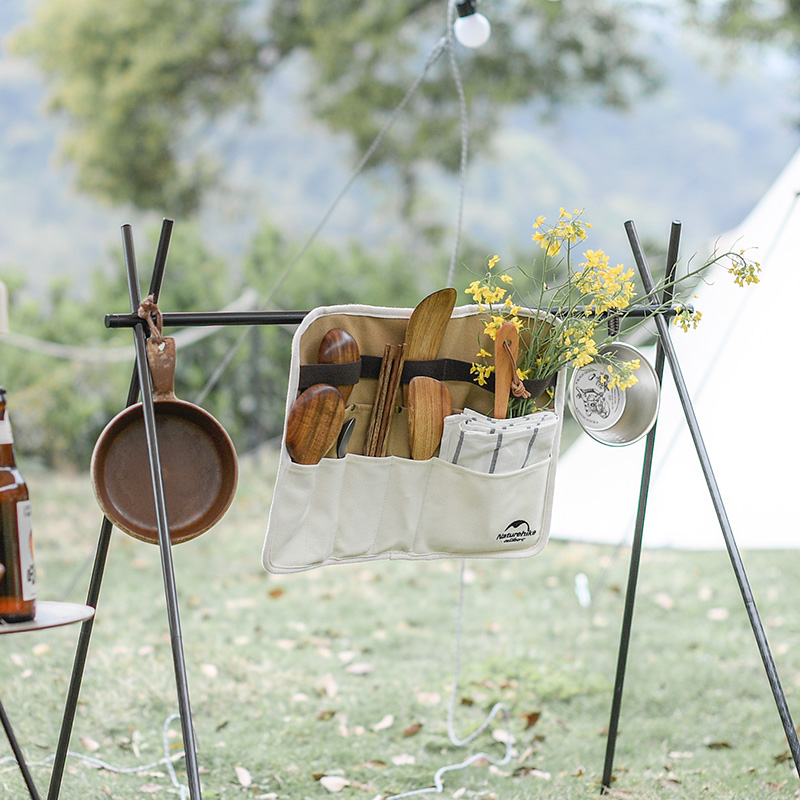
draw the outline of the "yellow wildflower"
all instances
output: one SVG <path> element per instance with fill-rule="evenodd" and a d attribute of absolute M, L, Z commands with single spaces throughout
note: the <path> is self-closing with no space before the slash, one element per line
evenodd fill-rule
<path fill-rule="evenodd" d="M 502 316 L 493 315 L 491 321 L 485 324 L 484 333 L 489 336 L 492 340 L 496 339 L 497 332 L 499 328 L 506 320 Z"/>
<path fill-rule="evenodd" d="M 514 303 L 511 297 L 506 297 L 504 304 L 507 309 L 508 307 L 510 315 L 514 316 L 518 315 L 521 308 L 520 306 Z"/>
<path fill-rule="evenodd" d="M 482 294 L 482 290 L 480 285 L 480 281 L 474 280 L 464 291 L 464 292 L 473 296 L 476 302 L 480 301 L 480 297 Z"/>
<path fill-rule="evenodd" d="M 675 307 L 676 315 L 673 320 L 673 324 L 680 327 L 685 333 L 692 329 L 696 329 L 702 317 L 702 312 L 694 310 L 684 306 L 676 305 Z"/>
<path fill-rule="evenodd" d="M 479 386 L 485 386 L 488 380 L 488 376 L 494 371 L 494 365 L 488 366 L 480 364 L 472 363 L 470 370 L 471 373 L 476 375 L 475 379 Z"/>
<path fill-rule="evenodd" d="M 499 255 L 494 255 L 489 259 L 488 264 L 488 269 L 490 270 L 494 268 L 499 261 L 500 259 Z"/>
<path fill-rule="evenodd" d="M 506 296 L 506 289 L 497 286 L 493 291 L 490 287 L 485 287 L 484 290 L 483 295 L 485 302 L 490 304 L 499 302 Z"/>
<path fill-rule="evenodd" d="M 728 272 L 734 276 L 734 282 L 741 287 L 751 284 L 761 282 L 757 273 L 761 271 L 760 264 L 756 262 L 751 262 L 744 258 L 740 260 L 737 259 L 736 263 L 728 269 Z"/>

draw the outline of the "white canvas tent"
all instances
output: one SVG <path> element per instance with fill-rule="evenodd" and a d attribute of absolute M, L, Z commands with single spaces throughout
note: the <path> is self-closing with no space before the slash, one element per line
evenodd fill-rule
<path fill-rule="evenodd" d="M 757 248 L 749 254 L 762 265 L 761 282 L 741 289 L 723 269 L 713 270 L 712 285 L 701 286 L 693 303 L 704 315 L 698 329 L 687 333 L 670 325 L 672 338 L 735 539 L 740 549 L 789 548 L 800 547 L 800 523 L 795 508 L 800 447 L 800 372 L 793 336 L 800 323 L 793 287 L 800 272 L 800 150 L 739 228 L 720 238 L 719 249 Z M 644 439 L 628 447 L 608 447 L 583 434 L 559 459 L 551 537 L 612 544 L 627 544 L 632 540 L 644 457 Z M 669 367 L 666 362 L 643 541 L 644 546 L 689 549 L 717 549 L 725 545 Z"/>

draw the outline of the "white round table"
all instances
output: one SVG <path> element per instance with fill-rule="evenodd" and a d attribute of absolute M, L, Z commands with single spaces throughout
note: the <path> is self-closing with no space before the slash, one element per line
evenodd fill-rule
<path fill-rule="evenodd" d="M 0 621 L 0 634 L 12 633 L 35 630 L 42 630 L 66 625 L 83 621 L 92 617 L 95 610 L 90 606 L 72 603 L 48 601 L 37 601 L 35 619 L 23 622 L 10 622 Z"/>
<path fill-rule="evenodd" d="M 0 634 L 6 634 L 49 629 L 84 621 L 93 617 L 95 609 L 89 606 L 72 603 L 48 601 L 37 601 L 35 616 L 33 620 L 22 622 L 8 622 L 0 621 Z M 0 719 L 8 740 L 21 771 L 28 791 L 32 800 L 40 800 L 38 793 L 9 720 L 0 702 Z"/>

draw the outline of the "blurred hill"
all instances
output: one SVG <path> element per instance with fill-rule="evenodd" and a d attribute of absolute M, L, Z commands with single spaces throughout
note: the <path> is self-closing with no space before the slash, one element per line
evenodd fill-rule
<path fill-rule="evenodd" d="M 643 238 L 665 244 L 672 219 L 684 222 L 684 255 L 706 246 L 710 239 L 739 223 L 800 145 L 793 118 L 800 115 L 800 103 L 793 93 L 793 72 L 782 59 L 764 53 L 742 57 L 725 81 L 701 65 L 702 45 L 662 31 L 654 38 L 653 56 L 661 62 L 667 78 L 664 87 L 625 113 L 589 107 L 565 108 L 549 123 L 539 107 L 519 108 L 500 121 L 493 151 L 470 160 L 464 210 L 464 234 L 510 259 L 530 250 L 531 221 L 539 214 L 554 215 L 560 206 L 586 208 L 586 218 L 594 223 L 592 245 L 608 250 L 617 261 L 631 261 L 622 225 L 633 218 Z M 98 262 L 121 261 L 118 227 L 128 221 L 136 227 L 159 220 L 127 208 L 106 208 L 74 192 L 70 167 L 57 163 L 57 140 L 63 122 L 45 114 L 43 85 L 31 65 L 10 56 L 4 46 L 7 34 L 25 20 L 28 3 L 15 0 L 0 5 L 0 245 L 0 271 L 23 269 L 35 288 L 51 275 L 68 270 L 78 283 Z M 234 265 L 260 220 L 267 215 L 302 242 L 345 184 L 361 154 L 313 120 L 302 106 L 303 64 L 295 59 L 267 82 L 262 117 L 254 123 L 234 115 L 202 136 L 224 163 L 224 184 L 209 200 L 202 216 L 206 239 Z M 399 193 L 385 174 L 361 176 L 322 232 L 325 239 L 342 240 L 352 237 L 373 246 L 408 235 L 399 222 Z M 458 182 L 432 165 L 426 168 L 424 185 L 431 218 L 455 232 Z"/>

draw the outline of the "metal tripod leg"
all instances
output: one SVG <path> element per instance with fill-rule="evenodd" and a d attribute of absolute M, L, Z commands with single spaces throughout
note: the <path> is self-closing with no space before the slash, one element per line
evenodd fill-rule
<path fill-rule="evenodd" d="M 58 800 L 76 711 L 95 618 L 94 616 L 82 623 L 80 631 L 66 703 L 48 791 L 48 800 Z M 98 602 L 112 531 L 112 523 L 104 516 L 101 526 L 87 597 L 86 604 L 96 609 Z M 173 224 L 173 220 L 164 218 L 151 280 L 149 292 L 157 299 L 162 285 Z M 139 393 L 139 375 L 136 366 L 134 366 L 125 407 L 132 405 L 137 401 Z"/>
<path fill-rule="evenodd" d="M 20 746 L 13 731 L 11 724 L 1 703 L 0 704 L 0 721 L 5 731 L 8 740 L 11 747 L 29 793 L 32 800 L 39 800 L 39 795 Z"/>
<path fill-rule="evenodd" d="M 669 335 L 666 319 L 660 314 L 656 318 L 661 345 L 668 361 L 704 475 L 753 632 L 784 730 L 791 754 L 796 768 L 800 773 L 800 744 L 759 614 L 711 465 L 672 341 Z M 641 245 L 632 222 L 627 222 L 625 226 L 646 292 L 652 293 L 654 285 Z M 607 755 L 605 772 L 602 785 L 604 791 L 610 787 L 613 747 Z M 622 691 L 623 660 L 621 675 L 618 670 L 618 685 L 615 689 L 615 704 Z M 623 650 L 627 650 L 628 630 L 623 629 L 623 642 L 620 647 L 621 659 Z M 626 600 L 632 610 L 633 596 Z"/>
<path fill-rule="evenodd" d="M 611 786 L 614 755 L 620 715 L 622 697 L 634 608 L 640 561 L 647 501 L 649 490 L 657 426 L 657 422 L 647 436 L 637 512 L 631 551 L 626 599 L 621 630 L 616 674 L 608 732 L 603 776 L 601 785 L 604 792 Z M 680 225 L 673 222 L 667 254 L 667 284 L 674 280 L 678 256 L 680 236 Z M 656 356 L 655 371 L 660 386 L 662 382 L 665 360 L 664 349 L 659 342 Z M 664 303 L 668 304 L 673 293 L 669 290 L 664 293 Z"/>
<path fill-rule="evenodd" d="M 201 800 L 201 791 L 192 715 L 190 706 L 187 675 L 182 639 L 176 583 L 172 555 L 172 546 L 167 516 L 165 495 L 155 418 L 152 388 L 150 384 L 143 325 L 133 328 L 139 378 L 142 397 L 142 406 L 155 505 L 159 544 L 173 656 L 173 660 L 189 787 L 191 800 Z M 141 305 L 131 229 L 128 224 L 122 229 L 129 288 L 132 309 Z"/>

